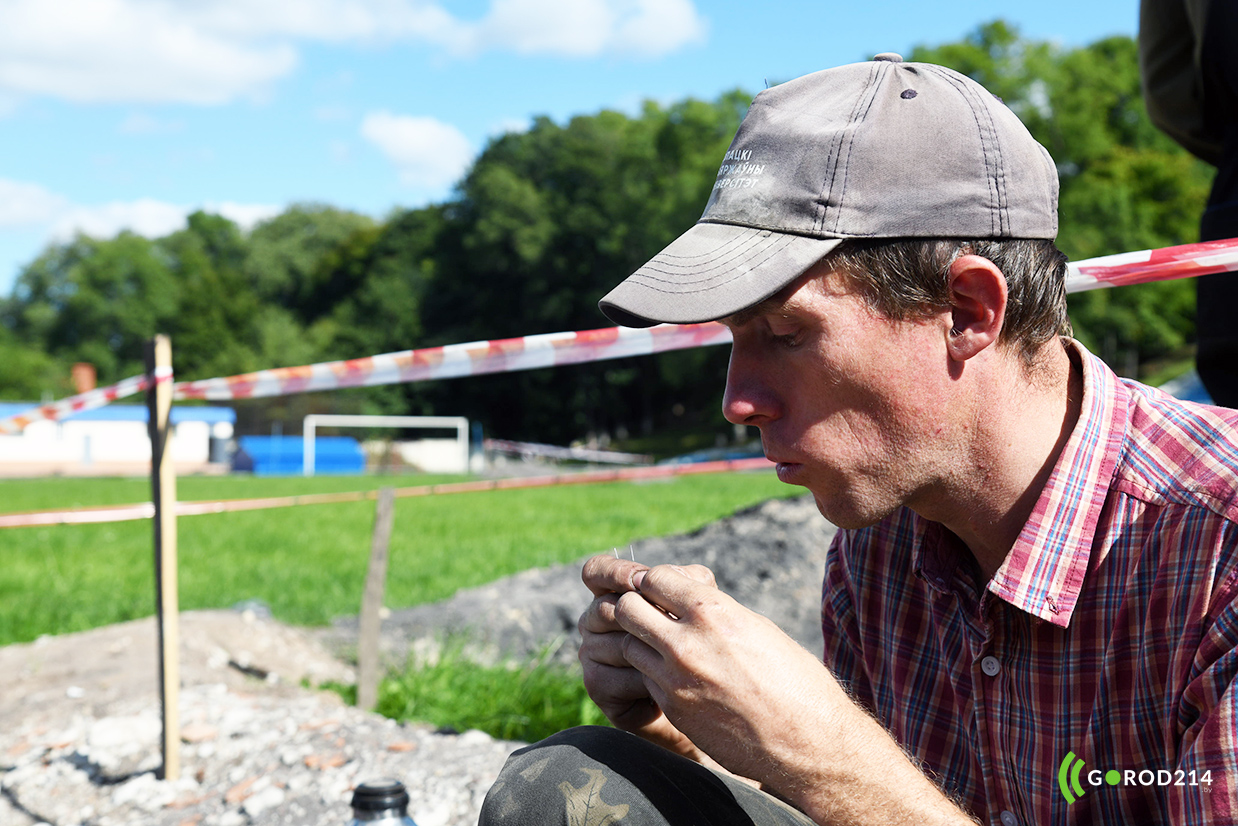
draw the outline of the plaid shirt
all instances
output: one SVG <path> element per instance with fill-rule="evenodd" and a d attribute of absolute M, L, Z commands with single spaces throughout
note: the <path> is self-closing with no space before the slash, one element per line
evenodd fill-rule
<path fill-rule="evenodd" d="M 823 604 L 826 664 L 949 794 L 989 824 L 1221 824 L 1238 817 L 1238 411 L 1188 404 L 1112 374 L 1103 363 L 1073 343 L 1085 380 L 1081 415 L 1027 523 L 1000 569 L 983 589 L 978 567 L 958 537 L 905 509 L 867 529 L 839 532 L 827 560 Z"/>

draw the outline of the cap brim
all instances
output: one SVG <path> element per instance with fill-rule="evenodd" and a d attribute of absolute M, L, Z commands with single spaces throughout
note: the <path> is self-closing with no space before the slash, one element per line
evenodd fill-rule
<path fill-rule="evenodd" d="M 727 224 L 699 222 L 601 299 L 598 307 L 612 322 L 629 327 L 646 327 L 661 323 L 695 323 L 725 318 L 766 299 L 785 287 L 837 246 L 842 240 L 781 233 Z"/>

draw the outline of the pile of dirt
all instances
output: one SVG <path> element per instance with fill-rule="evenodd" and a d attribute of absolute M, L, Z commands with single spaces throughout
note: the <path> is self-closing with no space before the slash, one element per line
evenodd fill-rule
<path fill-rule="evenodd" d="M 462 826 L 475 823 L 485 793 L 516 744 L 497 741 L 482 732 L 440 732 L 427 725 L 404 725 L 342 704 L 337 695 L 304 688 L 326 680 L 354 681 L 351 666 L 334 658 L 311 634 L 247 612 L 209 611 L 181 614 L 180 778 L 163 780 L 154 620 L 147 619 L 0 649 L 0 812 L 0 826 L 128 826 L 242 826 L 261 823 L 337 826 L 349 822 L 351 790 L 361 782 L 387 777 L 403 779 L 411 795 L 410 809 L 421 826 Z"/>
<path fill-rule="evenodd" d="M 0 826 L 156 824 L 160 826 L 242 826 L 259 823 L 336 824 L 348 822 L 350 790 L 360 782 L 386 776 L 401 778 L 410 789 L 412 814 L 421 826 L 475 824 L 481 801 L 515 743 L 496 741 L 481 732 L 440 732 L 423 725 L 403 725 L 341 704 L 337 696 L 304 687 L 328 681 L 354 682 L 349 656 L 356 642 L 356 619 L 313 631 L 288 627 L 252 611 L 201 611 L 181 614 L 182 777 L 174 783 L 157 778 L 161 761 L 155 629 L 153 618 L 0 648 L 0 816 Z M 824 557 L 833 529 L 818 514 L 809 497 L 766 502 L 684 536 L 648 539 L 634 544 L 630 552 L 642 563 L 701 563 L 713 568 L 721 588 L 768 617 L 814 652 L 820 648 L 819 593 Z M 419 646 L 434 646 L 447 634 L 467 634 L 485 656 L 522 658 L 556 645 L 563 661 L 575 661 L 577 618 L 590 599 L 579 578 L 581 562 L 526 572 L 432 605 L 393 613 L 383 624 L 383 648 L 396 664 Z"/>

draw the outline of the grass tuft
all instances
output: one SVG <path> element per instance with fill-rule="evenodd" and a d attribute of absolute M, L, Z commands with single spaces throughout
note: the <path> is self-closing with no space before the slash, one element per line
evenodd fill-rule
<path fill-rule="evenodd" d="M 419 721 L 457 732 L 476 728 L 499 739 L 534 742 L 561 730 L 580 725 L 608 725 L 604 716 L 586 694 L 579 671 L 550 661 L 554 649 L 549 649 L 533 661 L 523 665 L 481 665 L 467 658 L 462 642 L 453 641 L 445 645 L 439 656 L 431 662 L 408 665 L 403 671 L 392 673 L 380 682 L 376 712 L 401 722 Z M 356 704 L 357 686 L 329 682 L 320 686 L 337 692 L 350 704 Z"/>

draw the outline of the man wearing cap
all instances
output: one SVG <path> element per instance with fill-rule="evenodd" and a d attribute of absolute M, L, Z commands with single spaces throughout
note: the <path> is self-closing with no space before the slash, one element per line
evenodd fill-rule
<path fill-rule="evenodd" d="M 1233 823 L 1238 816 L 1238 531 L 1238 412 L 1185 404 L 1116 376 L 1069 336 L 1064 294 L 1065 258 L 1055 249 L 1057 180 L 1052 160 L 1003 104 L 969 79 L 943 68 L 880 54 L 874 61 L 823 71 L 768 89 L 755 99 L 726 157 L 701 221 L 601 300 L 602 311 L 622 325 L 721 320 L 734 334 L 723 409 L 730 421 L 757 427 L 781 480 L 809 488 L 822 514 L 841 528 L 827 557 L 823 595 L 824 665 L 769 622 L 718 591 L 708 570 L 595 557 L 582 574 L 595 599 L 580 621 L 585 686 L 617 729 L 577 728 L 515 753 L 486 800 L 482 823 L 868 824 Z"/>

